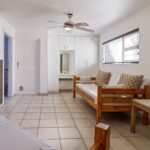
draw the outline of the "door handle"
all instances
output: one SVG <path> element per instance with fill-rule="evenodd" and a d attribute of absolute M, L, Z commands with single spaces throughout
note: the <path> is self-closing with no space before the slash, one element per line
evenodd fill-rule
<path fill-rule="evenodd" d="M 18 61 L 17 63 L 17 67 L 19 67 L 20 63 Z"/>

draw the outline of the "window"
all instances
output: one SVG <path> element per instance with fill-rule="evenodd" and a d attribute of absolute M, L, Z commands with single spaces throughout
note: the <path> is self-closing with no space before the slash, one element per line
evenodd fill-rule
<path fill-rule="evenodd" d="M 136 29 L 113 39 L 103 43 L 104 50 L 103 53 L 103 64 L 115 64 L 132 63 L 139 63 L 139 29 Z"/>

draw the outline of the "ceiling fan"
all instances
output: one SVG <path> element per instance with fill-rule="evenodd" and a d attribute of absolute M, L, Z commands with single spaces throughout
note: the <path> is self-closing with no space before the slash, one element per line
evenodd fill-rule
<path fill-rule="evenodd" d="M 47 28 L 52 28 L 63 27 L 65 30 L 70 31 L 74 29 L 77 29 L 92 33 L 94 32 L 94 30 L 85 28 L 82 26 L 90 26 L 88 24 L 83 22 L 84 23 L 75 23 L 71 21 L 71 19 L 73 15 L 72 13 L 68 13 L 67 15 L 69 20 L 65 22 L 63 23 L 65 24 L 61 24 L 64 26 L 55 26 L 49 27 Z M 47 21 L 50 22 L 57 23 L 59 22 L 53 21 Z"/>

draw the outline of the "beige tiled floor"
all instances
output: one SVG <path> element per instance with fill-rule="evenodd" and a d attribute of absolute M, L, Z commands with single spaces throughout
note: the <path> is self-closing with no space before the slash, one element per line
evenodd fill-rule
<path fill-rule="evenodd" d="M 22 96 L 19 95 L 9 99 L 8 103 L 6 103 L 4 107 L 0 108 L 0 113 L 16 124 L 18 126 L 29 132 L 34 136 L 40 139 L 46 143 L 60 150 L 86 150 L 93 144 L 94 134 L 95 119 L 96 113 L 94 109 L 92 108 L 79 97 L 75 99 L 72 98 L 72 93 L 65 92 L 58 94 L 51 94 L 48 96 L 24 95 Z M 103 116 L 103 122 L 111 125 L 111 150 L 150 150 L 150 126 L 143 126 L 140 118 L 138 119 L 137 130 L 136 134 L 130 133 L 130 115 L 125 113 L 104 113 Z"/>

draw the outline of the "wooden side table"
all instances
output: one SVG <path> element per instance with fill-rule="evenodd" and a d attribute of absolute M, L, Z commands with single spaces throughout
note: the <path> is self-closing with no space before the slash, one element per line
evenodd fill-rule
<path fill-rule="evenodd" d="M 136 110 L 139 109 L 140 109 L 148 113 L 150 113 L 150 99 L 133 99 L 132 103 L 131 118 L 131 132 L 134 133 L 135 133 L 136 123 Z"/>

